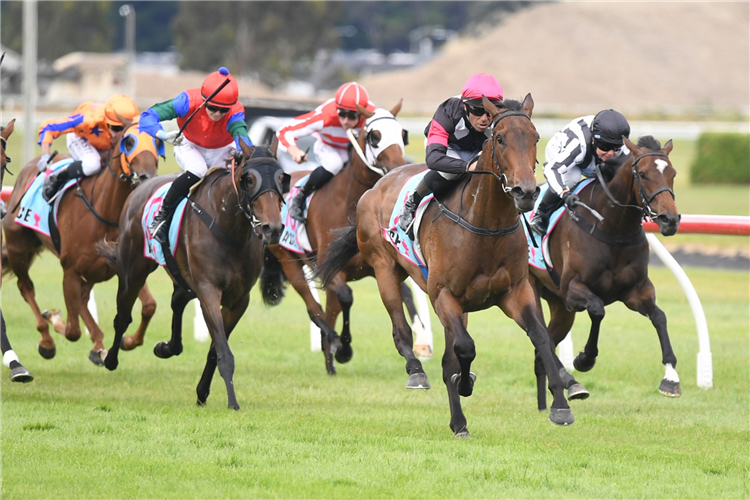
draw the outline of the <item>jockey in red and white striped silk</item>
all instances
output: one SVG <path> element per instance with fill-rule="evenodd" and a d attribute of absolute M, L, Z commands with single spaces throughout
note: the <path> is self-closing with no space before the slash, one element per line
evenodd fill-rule
<path fill-rule="evenodd" d="M 314 191 L 321 187 L 342 170 L 348 159 L 348 141 L 346 130 L 363 127 L 366 119 L 357 112 L 357 104 L 373 112 L 375 108 L 363 86 L 355 82 L 350 82 L 341 86 L 337 91 L 335 97 L 326 101 L 312 111 L 294 118 L 277 132 L 280 150 L 288 152 L 297 163 L 303 163 L 305 155 L 296 144 L 297 139 L 312 135 L 317 139 L 313 149 L 322 164 L 310 174 L 309 179 L 293 199 L 289 207 L 289 215 L 296 220 L 304 222 L 304 209 L 305 199 Z"/>
<path fill-rule="evenodd" d="M 240 141 L 245 141 L 247 145 L 252 146 L 245 119 L 244 106 L 238 102 L 239 94 L 238 83 L 225 67 L 208 75 L 200 88 L 188 89 L 173 99 L 152 106 L 141 115 L 140 129 L 155 137 L 173 144 L 176 161 L 184 173 L 177 177 L 164 197 L 160 210 L 154 218 L 150 230 L 153 238 L 161 242 L 167 237 L 166 220 L 177 205 L 189 192 L 191 187 L 203 177 L 210 166 L 224 165 L 237 151 L 241 151 Z M 184 136 L 179 136 L 178 131 L 165 132 L 160 122 L 175 119 Z M 212 95 L 226 80 L 230 80 L 216 95 Z M 209 96 L 206 105 L 200 108 Z"/>
<path fill-rule="evenodd" d="M 78 106 L 73 114 L 61 119 L 52 119 L 44 121 L 39 130 L 39 141 L 43 154 L 38 163 L 39 170 L 44 172 L 50 157 L 51 145 L 56 138 L 65 135 L 69 152 L 75 161 L 68 166 L 48 176 L 45 180 L 43 192 L 46 199 L 50 199 L 68 179 L 91 176 L 101 171 L 101 155 L 110 149 L 113 135 L 122 131 L 124 126 L 120 119 L 136 120 L 140 112 L 135 103 L 130 97 L 120 94 L 110 98 L 106 104 L 87 101 Z"/>

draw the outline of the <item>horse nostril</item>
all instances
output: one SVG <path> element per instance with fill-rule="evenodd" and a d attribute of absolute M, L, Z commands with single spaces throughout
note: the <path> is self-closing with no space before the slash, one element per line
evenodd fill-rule
<path fill-rule="evenodd" d="M 516 186 L 511 189 L 511 194 L 516 198 L 520 198 L 524 197 L 526 193 L 525 192 L 520 186 Z"/>

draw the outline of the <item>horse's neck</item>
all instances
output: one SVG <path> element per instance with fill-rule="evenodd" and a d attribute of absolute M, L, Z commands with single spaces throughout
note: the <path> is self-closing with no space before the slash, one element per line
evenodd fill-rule
<path fill-rule="evenodd" d="M 109 165 L 105 165 L 99 173 L 85 179 L 81 182 L 81 187 L 85 196 L 90 199 L 93 207 L 98 214 L 107 220 L 117 222 L 127 198 L 132 191 L 131 183 L 122 181 L 113 171 Z"/>
<path fill-rule="evenodd" d="M 198 203 L 216 220 L 220 229 L 232 238 L 238 241 L 244 241 L 249 238 L 253 230 L 251 222 L 244 213 L 240 204 L 240 193 L 235 189 L 232 174 L 225 174 L 218 179 L 204 178 L 197 194 Z"/>
<path fill-rule="evenodd" d="M 634 208 L 629 208 L 615 205 L 600 186 L 597 186 L 597 200 L 595 204 L 604 218 L 603 227 L 605 231 L 614 234 L 620 233 L 625 234 L 635 231 L 641 224 L 642 212 Z M 613 178 L 607 186 L 614 199 L 622 205 L 638 205 L 633 192 L 632 161 L 629 161 L 618 169 Z M 586 203 L 586 199 L 582 198 L 582 202 Z"/>
<path fill-rule="evenodd" d="M 486 174 L 472 174 L 467 186 L 464 181 L 458 183 L 456 190 L 464 193 L 456 196 L 461 196 L 461 216 L 474 225 L 480 227 L 488 229 L 497 229 L 510 226 L 518 221 L 518 213 L 513 199 L 504 192 L 502 184 L 494 175 Z M 491 172 L 491 166 L 487 165 L 482 168 Z M 458 205 L 452 208 L 458 209 Z"/>
<path fill-rule="evenodd" d="M 340 178 L 338 182 L 346 185 L 346 189 L 344 197 L 348 202 L 357 200 L 382 177 L 370 169 L 359 157 L 354 151 L 346 168 L 348 175 L 338 175 L 335 177 Z"/>

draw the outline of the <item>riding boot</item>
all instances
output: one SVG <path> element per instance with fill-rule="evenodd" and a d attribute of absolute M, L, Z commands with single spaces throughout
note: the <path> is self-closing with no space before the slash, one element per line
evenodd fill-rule
<path fill-rule="evenodd" d="M 290 217 L 300 222 L 305 222 L 306 220 L 304 212 L 306 200 L 311 193 L 324 185 L 335 176 L 320 165 L 311 173 L 305 185 L 301 187 L 299 191 L 294 197 L 290 203 L 288 211 Z"/>
<path fill-rule="evenodd" d="M 44 181 L 42 190 L 42 194 L 45 200 L 48 202 L 52 199 L 59 190 L 69 179 L 76 178 L 85 177 L 82 167 L 82 163 L 79 161 L 73 161 L 69 166 L 63 167 L 57 171 L 49 175 Z"/>
<path fill-rule="evenodd" d="M 414 221 L 416 211 L 423 198 L 431 192 L 431 189 L 427 186 L 424 176 L 404 204 L 398 216 L 398 226 L 405 232 L 409 232 L 410 229 Z"/>
<path fill-rule="evenodd" d="M 545 235 L 547 231 L 550 215 L 561 205 L 562 200 L 558 194 L 549 186 L 529 223 L 532 229 L 541 235 Z"/>
<path fill-rule="evenodd" d="M 186 171 L 178 177 L 174 181 L 165 195 L 158 213 L 155 216 L 149 228 L 152 238 L 161 243 L 167 243 L 168 240 L 167 221 L 179 202 L 188 195 L 191 187 L 199 181 L 201 177 L 194 174 L 192 172 Z"/>

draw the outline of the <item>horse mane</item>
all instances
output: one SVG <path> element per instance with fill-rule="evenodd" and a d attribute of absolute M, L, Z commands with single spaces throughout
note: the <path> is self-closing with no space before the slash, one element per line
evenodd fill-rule
<path fill-rule="evenodd" d="M 645 136 L 641 136 L 638 140 L 637 146 L 641 147 L 645 147 L 654 151 L 659 151 L 662 147 L 660 142 L 651 135 L 647 135 Z"/>
<path fill-rule="evenodd" d="M 505 109 L 511 111 L 520 111 L 522 107 L 522 102 L 516 100 L 510 99 L 506 99 L 496 106 L 499 109 Z"/>
<path fill-rule="evenodd" d="M 275 158 L 269 147 L 263 146 L 254 146 L 251 158 L 265 158 L 269 157 L 271 158 Z"/>

